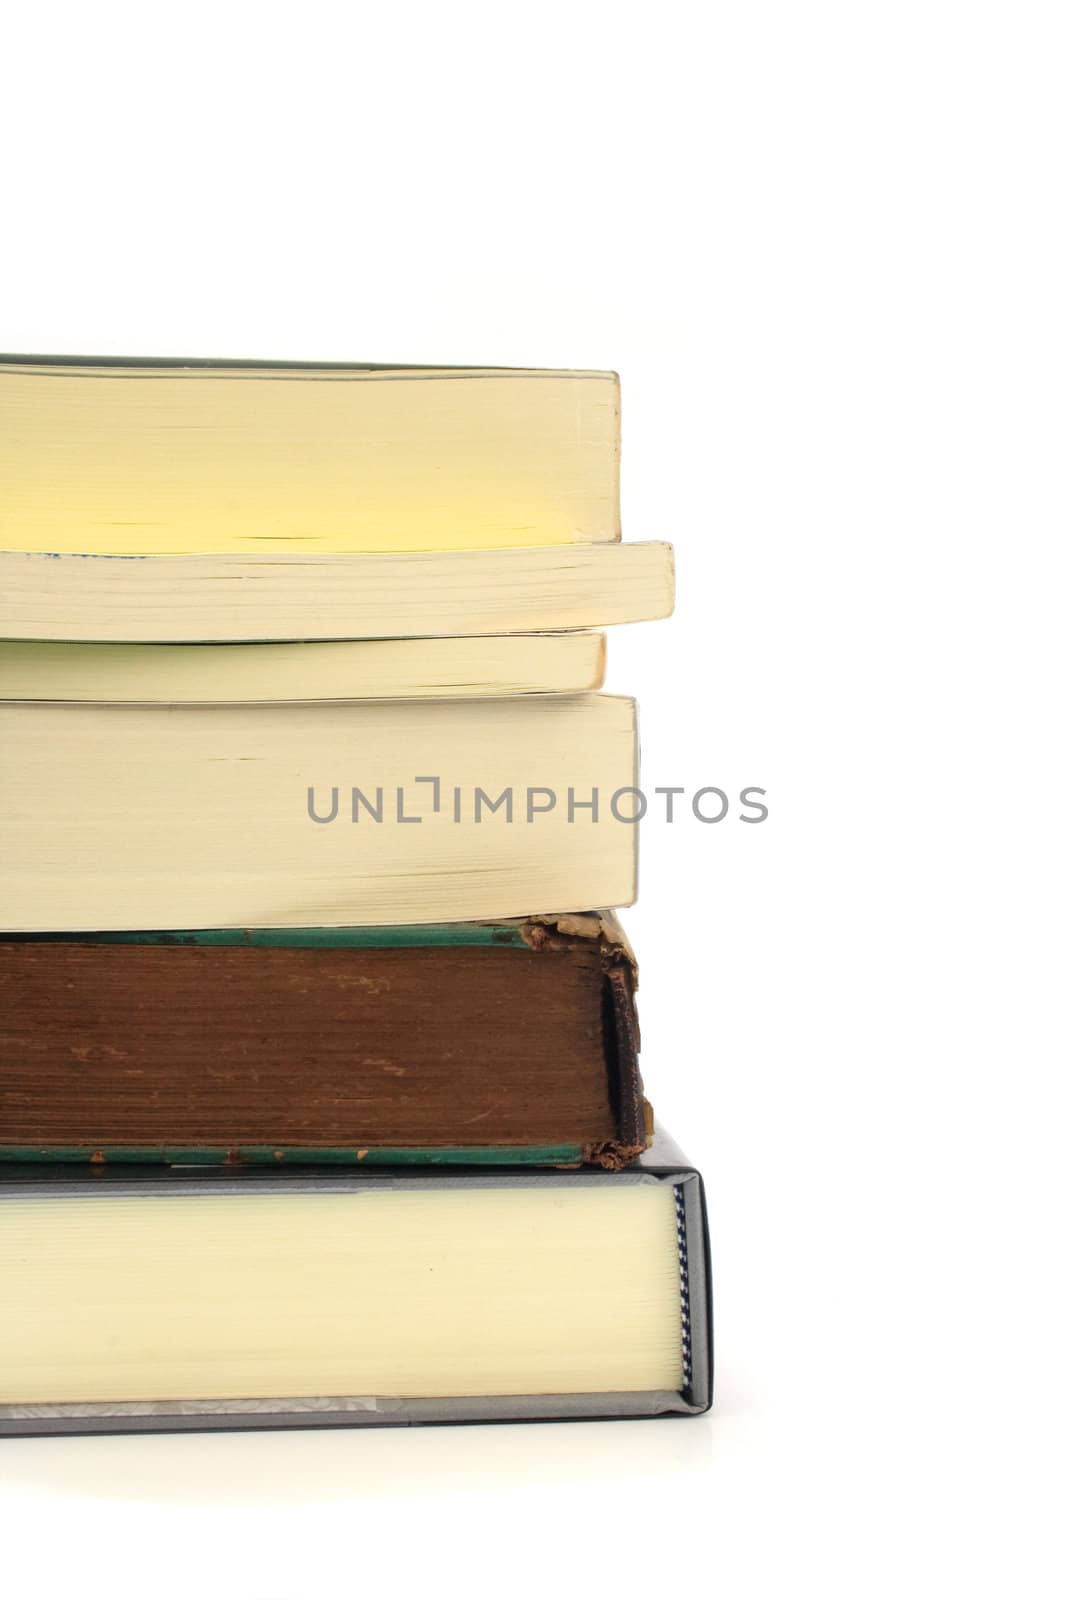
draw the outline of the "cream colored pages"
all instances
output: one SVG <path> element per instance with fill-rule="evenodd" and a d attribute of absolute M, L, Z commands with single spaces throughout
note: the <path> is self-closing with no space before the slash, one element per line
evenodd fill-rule
<path fill-rule="evenodd" d="M 125 554 L 436 550 L 564 544 L 618 539 L 619 383 L 613 373 L 455 369 L 291 369 L 17 364 L 0 362 L 0 547 L 21 550 Z"/>
<path fill-rule="evenodd" d="M 605 645 L 602 633 L 571 633 L 440 639 L 226 645 L 98 644 L 0 641 L 0 699 L 161 703 L 258 702 L 384 698 L 468 698 L 539 693 L 572 693 L 598 689 L 603 682 Z"/>
<path fill-rule="evenodd" d="M 682 1321 L 673 1187 L 663 1184 L 311 1193 L 7 1198 L 0 1205 L 0 1267 L 5 1309 L 0 1321 L 0 1404 L 328 1396 L 418 1397 L 677 1390 L 682 1388 Z"/>
<path fill-rule="evenodd" d="M 0 800 L 3 846 L 0 856 L 0 927 L 11 931 L 405 924 L 566 911 L 575 905 L 628 906 L 636 894 L 636 826 L 612 816 L 610 797 L 636 782 L 636 723 L 634 702 L 601 694 L 474 701 L 162 707 L 0 703 Z M 568 806 L 569 790 L 580 805 L 598 790 L 599 815 Z M 353 787 L 379 809 L 379 821 L 359 802 L 353 822 Z M 510 790 L 511 808 L 498 802 Z"/>
<path fill-rule="evenodd" d="M 673 553 L 669 544 L 644 543 L 433 554 L 106 557 L 56 556 L 0 551 L 0 638 L 153 642 L 361 639 L 485 635 L 588 628 L 667 617 L 674 605 Z"/>

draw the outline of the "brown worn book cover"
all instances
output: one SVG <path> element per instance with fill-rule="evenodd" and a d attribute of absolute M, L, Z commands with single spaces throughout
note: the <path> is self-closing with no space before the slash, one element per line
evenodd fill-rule
<path fill-rule="evenodd" d="M 639 1078 L 634 961 L 620 926 L 607 912 L 499 922 L 373 929 L 7 936 L 0 943 L 0 1159 L 201 1162 L 444 1162 L 625 1165 L 648 1145 L 652 1121 Z"/>

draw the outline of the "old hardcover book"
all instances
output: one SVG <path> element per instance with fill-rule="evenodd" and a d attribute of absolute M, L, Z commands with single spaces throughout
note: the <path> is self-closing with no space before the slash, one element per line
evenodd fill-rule
<path fill-rule="evenodd" d="M 0 639 L 175 643 L 431 638 L 583 629 L 666 617 L 674 605 L 673 553 L 669 544 L 649 543 L 395 554 L 262 554 L 95 557 L 0 550 Z"/>
<path fill-rule="evenodd" d="M 603 633 L 570 633 L 407 640 L 366 640 L 342 642 L 204 645 L 108 644 L 0 641 L 0 699 L 190 704 L 370 699 L 478 698 L 539 693 L 570 693 L 596 690 L 603 684 L 605 649 Z"/>
<path fill-rule="evenodd" d="M 619 392 L 617 375 L 608 372 L 253 362 L 0 356 L 0 546 L 13 550 L 125 555 L 266 552 L 430 551 L 559 545 L 619 539 Z"/>
<path fill-rule="evenodd" d="M 19 1167 L 0 1171 L 0 1266 L 6 1314 L 0 1321 L 0 1434 L 30 1434 L 684 1415 L 706 1411 L 712 1394 L 711 1303 L 704 1201 L 700 1178 L 673 1146 L 658 1144 L 622 1173 L 408 1167 L 357 1172 L 207 1168 L 105 1169 L 90 1176 L 72 1167 Z"/>
<path fill-rule="evenodd" d="M 638 1074 L 634 962 L 617 921 L 605 912 L 547 919 L 366 930 L 60 936 L 0 940 L 0 1159 L 265 1163 L 301 1161 L 597 1164 L 617 1169 L 647 1146 L 651 1122 Z"/>
<path fill-rule="evenodd" d="M 632 700 L 595 694 L 467 700 L 228 705 L 121 705 L 0 701 L 0 834 L 0 930 L 12 932 L 267 927 L 350 927 L 499 918 L 632 903 L 636 890 L 636 713 Z"/>

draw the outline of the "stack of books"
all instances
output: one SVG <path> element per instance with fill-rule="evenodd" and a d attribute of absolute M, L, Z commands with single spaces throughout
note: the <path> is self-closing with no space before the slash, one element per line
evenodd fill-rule
<path fill-rule="evenodd" d="M 35 1432 L 696 1414 L 711 1404 L 711 1321 L 701 1178 L 653 1125 L 639 1070 L 634 958 L 613 910 L 635 900 L 639 800 L 635 703 L 602 693 L 605 625 L 667 616 L 674 600 L 670 547 L 620 542 L 618 379 L 599 372 L 7 358 L 0 363 L 0 723 L 5 844 L 0 865 L 0 1260 L 7 1314 L 0 1322 L 0 1432 Z"/>

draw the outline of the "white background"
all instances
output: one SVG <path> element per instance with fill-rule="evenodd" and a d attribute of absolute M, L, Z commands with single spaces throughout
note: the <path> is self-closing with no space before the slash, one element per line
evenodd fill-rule
<path fill-rule="evenodd" d="M 579 1426 L 5 1442 L 0 1449 L 5 1586 L 13 1593 L 291 1600 L 320 1595 L 670 1592 L 744 1596 L 1062 1596 L 1067 1586 L 1062 1538 L 1064 1428 L 1063 659 L 1067 279 L 1063 7 L 1025 2 L 627 4 L 213 5 L 25 5 L 3 13 L 1 346 L 10 350 L 616 367 L 624 380 L 624 533 L 676 542 L 680 595 L 676 619 L 612 638 L 611 686 L 642 699 L 646 783 L 766 787 L 768 823 L 645 827 L 641 902 L 628 921 L 642 960 L 646 1079 L 660 1116 L 708 1173 L 716 1272 L 719 1384 L 711 1420 Z"/>

